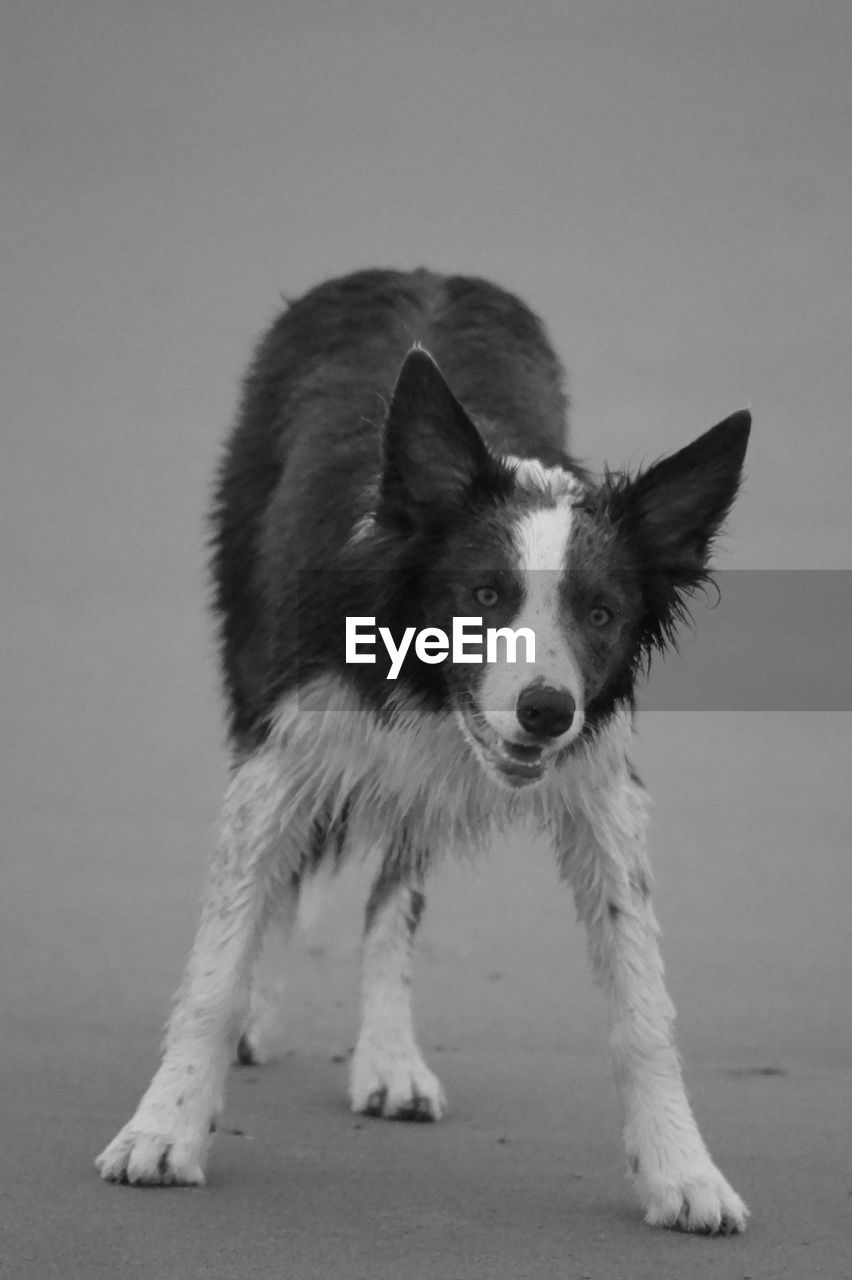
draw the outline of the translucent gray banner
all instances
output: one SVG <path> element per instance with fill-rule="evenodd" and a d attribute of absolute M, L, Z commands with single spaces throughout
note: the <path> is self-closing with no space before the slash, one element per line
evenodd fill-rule
<path fill-rule="evenodd" d="M 715 585 L 696 593 L 688 603 L 691 620 L 677 627 L 677 647 L 653 656 L 649 677 L 640 676 L 636 689 L 638 706 L 646 710 L 758 711 L 852 711 L 852 570 L 729 570 L 715 573 Z M 346 615 L 370 615 L 372 611 L 361 584 L 354 577 L 314 574 L 302 577 L 297 589 L 301 606 L 290 615 L 294 627 L 302 633 L 296 643 L 303 684 L 331 667 L 346 671 L 344 621 L 338 605 L 334 622 L 317 630 L 320 620 L 327 615 L 329 602 L 346 596 Z M 541 571 L 527 575 L 526 583 L 514 582 L 517 610 L 504 611 L 494 624 L 516 628 L 529 620 L 526 606 L 535 599 L 551 614 L 558 599 L 564 611 L 565 643 L 583 643 L 583 630 L 571 616 L 572 601 L 595 599 L 594 578 L 579 571 L 572 582 L 562 574 Z M 488 608 L 476 603 L 477 583 L 500 580 L 506 574 L 466 570 L 463 582 L 448 574 L 446 584 L 430 580 L 430 592 L 442 602 L 440 626 L 449 632 L 447 600 L 455 601 L 452 614 L 483 615 L 483 631 L 493 623 Z M 377 631 L 387 619 L 375 618 L 376 639 L 359 652 L 375 653 L 374 678 L 384 681 L 390 657 Z M 410 663 L 417 661 L 413 627 L 412 637 L 396 671 L 403 685 Z M 421 628 L 436 621 L 410 601 Z M 326 643 L 312 645 L 306 635 L 308 618 L 311 630 Z M 354 677 L 367 674 L 363 668 L 347 667 Z M 471 667 L 472 683 L 477 684 L 476 668 Z M 516 650 L 523 663 L 524 644 Z M 393 636 L 397 646 L 403 635 Z"/>
<path fill-rule="evenodd" d="M 639 707 L 656 710 L 825 711 L 852 711 L 852 570 L 727 570 L 714 575 L 719 590 L 697 594 L 691 602 L 692 625 L 680 628 L 679 650 L 654 659 L 649 680 L 641 682 Z"/>

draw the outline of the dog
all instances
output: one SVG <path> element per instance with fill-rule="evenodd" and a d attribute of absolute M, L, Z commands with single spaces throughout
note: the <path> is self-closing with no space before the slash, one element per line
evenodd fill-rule
<path fill-rule="evenodd" d="M 540 320 L 518 298 L 483 279 L 372 269 L 324 283 L 289 305 L 259 344 L 245 381 L 241 407 L 220 465 L 212 518 L 212 572 L 234 763 L 201 923 L 165 1037 L 163 1061 L 134 1116 L 96 1161 L 103 1179 L 137 1185 L 200 1184 L 231 1060 L 261 1061 L 271 1019 L 265 941 L 290 933 L 305 889 L 359 850 L 379 851 L 379 868 L 366 905 L 360 1031 L 351 1064 L 350 1093 L 353 1111 L 393 1119 L 439 1120 L 446 1104 L 442 1088 L 417 1046 L 410 1005 L 411 944 L 424 908 L 424 878 L 432 862 L 450 848 L 487 846 L 495 832 L 525 819 L 547 834 L 588 936 L 592 967 L 608 996 L 612 1066 L 621 1104 L 628 1173 L 648 1223 L 708 1234 L 742 1232 L 749 1210 L 713 1163 L 690 1109 L 672 1035 L 674 1010 L 664 984 L 646 849 L 647 796 L 629 757 L 636 685 L 652 654 L 671 643 L 693 592 L 707 582 L 709 553 L 738 490 L 750 427 L 748 412 L 736 412 L 674 454 L 636 473 L 590 474 L 567 453 L 567 402 L 562 368 Z"/>

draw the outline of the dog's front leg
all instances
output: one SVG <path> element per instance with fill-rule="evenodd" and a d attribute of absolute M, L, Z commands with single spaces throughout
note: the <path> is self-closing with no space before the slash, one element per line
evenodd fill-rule
<path fill-rule="evenodd" d="M 226 1075 L 247 1006 L 249 977 L 267 916 L 271 888 L 279 894 L 295 891 L 287 867 L 286 833 L 281 831 L 283 803 L 280 756 L 264 751 L 249 759 L 234 775 L 226 798 L 220 835 L 198 933 L 166 1033 L 162 1063 L 134 1115 L 95 1162 L 104 1179 L 135 1184 L 201 1184 L 204 1180 L 204 1162 L 213 1127 L 222 1108 Z"/>
<path fill-rule="evenodd" d="M 626 763 L 616 778 L 596 786 L 561 834 L 560 866 L 574 893 L 579 916 L 586 925 L 593 968 L 606 990 L 610 1015 L 610 1043 L 614 1077 L 624 1114 L 624 1138 L 630 1175 L 649 1223 L 697 1232 L 730 1234 L 744 1229 L 748 1210 L 714 1164 L 698 1129 L 687 1098 L 672 1033 L 674 1009 L 664 983 L 657 924 L 650 899 L 650 876 L 644 846 L 647 806 L 645 793 Z"/>

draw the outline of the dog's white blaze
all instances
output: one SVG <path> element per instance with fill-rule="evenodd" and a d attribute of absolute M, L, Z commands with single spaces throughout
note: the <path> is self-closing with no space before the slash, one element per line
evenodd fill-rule
<path fill-rule="evenodd" d="M 481 711 L 493 729 L 507 740 L 517 739 L 521 730 L 516 714 L 517 699 L 521 691 L 532 682 L 539 681 L 570 692 L 576 702 L 578 710 L 571 728 L 556 743 L 560 748 L 575 737 L 582 727 L 583 683 L 579 668 L 560 625 L 559 610 L 559 579 L 566 564 L 573 524 L 573 509 L 570 501 L 562 500 L 555 505 L 533 510 L 520 520 L 514 532 L 519 567 L 524 579 L 525 596 L 522 608 L 511 624 L 514 629 L 528 627 L 535 635 L 535 662 L 491 663 L 480 690 Z"/>
<path fill-rule="evenodd" d="M 516 483 L 528 492 L 538 494 L 554 502 L 564 496 L 579 497 L 584 489 L 582 482 L 571 472 L 561 467 L 546 467 L 536 458 L 521 458 L 511 454 L 503 455 L 504 462 L 515 469 Z"/>

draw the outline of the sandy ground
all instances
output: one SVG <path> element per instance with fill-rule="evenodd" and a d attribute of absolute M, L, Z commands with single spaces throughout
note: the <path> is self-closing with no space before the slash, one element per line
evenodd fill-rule
<path fill-rule="evenodd" d="M 251 340 L 280 303 L 327 275 L 371 264 L 424 265 L 487 275 L 521 292 L 546 318 L 571 371 L 576 448 L 591 464 L 636 462 L 672 449 L 744 403 L 756 416 L 745 487 L 720 561 L 726 569 L 848 570 L 852 295 L 850 138 L 852 31 L 847 0 L 810 6 L 767 0 L 637 4 L 498 0 L 342 3 L 25 1 L 5 6 L 0 54 L 4 279 L 0 348 L 3 448 L 0 552 L 2 877 L 0 881 L 0 1272 L 5 1280 L 177 1280 L 290 1277 L 300 1280 L 538 1280 L 846 1279 L 852 1275 L 850 721 L 847 572 L 785 602 L 783 589 L 745 642 L 724 605 L 701 631 L 714 654 L 736 658 L 737 694 L 681 667 L 675 705 L 712 708 L 645 715 L 637 758 L 655 799 L 656 897 L 690 1092 L 712 1153 L 754 1211 L 743 1239 L 694 1239 L 645 1229 L 624 1178 L 601 1000 L 589 982 L 582 938 L 547 851 L 516 833 L 478 868 L 447 865 L 437 873 L 419 943 L 415 994 L 422 1042 L 451 1099 L 447 1120 L 429 1128 L 356 1119 L 345 1109 L 345 1065 L 356 1027 L 356 963 L 365 869 L 349 872 L 294 958 L 290 1011 L 277 1064 L 234 1074 L 205 1190 L 146 1192 L 102 1185 L 92 1160 L 130 1113 L 156 1065 L 158 1035 L 188 949 L 225 771 L 210 629 L 203 613 L 203 520 L 210 474 Z"/>
<path fill-rule="evenodd" d="M 589 982 L 580 932 L 546 851 L 521 833 L 476 867 L 445 866 L 437 873 L 420 942 L 416 1000 L 423 1043 L 451 1098 L 451 1113 L 437 1126 L 410 1126 L 352 1117 L 345 1108 L 345 1062 L 355 1031 L 357 942 L 366 867 L 347 872 L 333 888 L 324 913 L 294 954 L 290 1009 L 278 1062 L 261 1070 L 235 1070 L 205 1190 L 141 1191 L 102 1185 L 91 1160 L 129 1113 L 155 1066 L 159 1029 L 191 935 L 222 763 L 217 748 L 216 706 L 195 663 L 194 630 L 177 639 L 157 619 L 111 606 L 111 620 L 91 618 L 68 647 L 67 618 L 44 619 L 41 636 L 62 630 L 70 677 L 51 688 L 49 748 L 65 762 L 61 774 L 26 740 L 5 815 L 10 860 L 2 894 L 3 986 L 2 1274 L 17 1278 L 78 1277 L 483 1277 L 832 1277 L 848 1276 L 850 1066 L 848 903 L 852 895 L 846 804 L 848 716 L 648 713 L 637 757 L 656 798 L 657 898 L 692 1097 L 711 1149 L 753 1210 L 753 1224 L 742 1240 L 690 1239 L 645 1228 L 623 1178 L 614 1092 L 608 1073 L 602 1003 Z M 138 713 L 117 742 L 99 646 L 119 644 L 126 644 L 118 665 L 169 671 L 169 684 L 138 698 Z M 44 660 L 38 643 L 18 655 L 22 679 Z"/>

